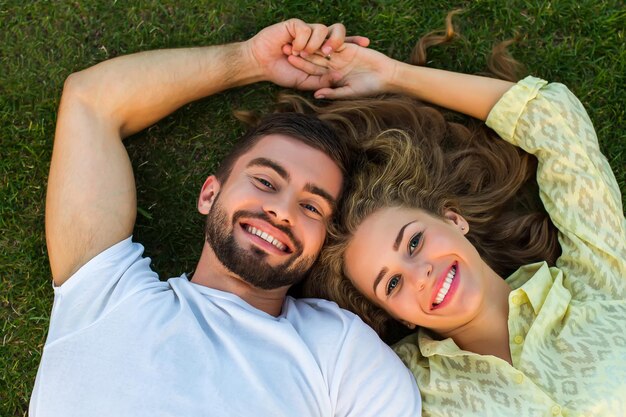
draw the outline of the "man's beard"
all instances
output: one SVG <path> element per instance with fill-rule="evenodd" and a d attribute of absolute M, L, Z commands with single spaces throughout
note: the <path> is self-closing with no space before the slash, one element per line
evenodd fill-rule
<path fill-rule="evenodd" d="M 288 227 L 275 225 L 267 214 L 242 211 L 235 212 L 230 222 L 224 209 L 219 203 L 219 193 L 208 214 L 205 227 L 205 233 L 206 239 L 220 262 L 229 270 L 253 286 L 267 290 L 295 284 L 302 280 L 308 272 L 315 261 L 315 257 L 302 257 L 302 245 L 297 241 Z M 252 246 L 248 251 L 238 245 L 234 236 L 234 228 L 239 226 L 238 219 L 243 217 L 262 219 L 281 231 L 290 237 L 295 247 L 285 262 L 276 266 L 269 265 L 266 261 L 268 254 L 259 248 Z M 229 222 L 232 227 L 228 227 Z"/>

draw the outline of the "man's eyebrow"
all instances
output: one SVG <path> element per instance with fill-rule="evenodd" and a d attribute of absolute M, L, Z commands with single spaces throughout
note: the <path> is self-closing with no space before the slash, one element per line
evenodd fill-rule
<path fill-rule="evenodd" d="M 289 182 L 291 178 L 290 175 L 284 167 L 275 161 L 267 158 L 260 157 L 252 160 L 248 163 L 246 167 L 258 166 L 267 167 L 273 170 L 286 181 Z M 336 205 L 336 199 L 328 192 L 312 183 L 307 183 L 304 188 L 305 191 L 315 194 L 325 199 L 330 206 L 334 211 Z"/>
<path fill-rule="evenodd" d="M 387 273 L 388 269 L 389 268 L 383 267 L 379 273 L 374 281 L 373 286 L 373 291 L 375 295 L 376 293 L 376 289 L 379 283 L 386 273 Z"/>
<path fill-rule="evenodd" d="M 331 209 L 335 210 L 336 204 L 336 200 L 325 190 L 311 183 L 307 183 L 304 188 L 305 191 L 315 194 L 323 198 L 330 205 Z"/>
<path fill-rule="evenodd" d="M 267 158 L 259 157 L 261 158 L 256 158 L 252 160 L 247 164 L 247 168 L 254 166 L 258 166 L 271 168 L 273 170 L 286 181 L 290 181 L 290 176 L 286 169 L 281 165 L 275 161 Z"/>

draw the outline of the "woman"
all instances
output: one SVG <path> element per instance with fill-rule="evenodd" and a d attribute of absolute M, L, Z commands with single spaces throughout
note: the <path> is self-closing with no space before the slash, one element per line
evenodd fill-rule
<path fill-rule="evenodd" d="M 381 333 L 391 318 L 416 331 L 395 345 L 395 350 L 414 374 L 423 395 L 424 415 L 626 415 L 626 281 L 626 227 L 619 188 L 605 157 L 600 153 L 594 129 L 581 103 L 563 86 L 528 77 L 518 83 L 407 65 L 368 49 L 349 45 L 329 57 L 289 57 L 292 64 L 314 75 L 331 77 L 338 87 L 316 91 L 316 98 L 346 98 L 383 93 L 401 93 L 482 120 L 507 142 L 535 156 L 539 161 L 536 172 L 541 200 L 557 229 L 562 252 L 553 268 L 546 262 L 528 263 L 526 258 L 543 258 L 531 248 L 544 248 L 547 260 L 557 250 L 550 237 L 550 227 L 534 213 L 516 214 L 521 200 L 517 194 L 532 182 L 525 171 L 532 163 L 522 154 L 508 159 L 514 166 L 487 173 L 464 162 L 467 158 L 478 161 L 471 149 L 482 146 L 468 141 L 466 158 L 456 132 L 463 129 L 446 121 L 440 140 L 429 139 L 430 122 L 420 128 L 418 115 L 408 128 L 380 118 L 365 102 L 339 105 L 338 117 L 324 108 L 319 111 L 351 132 L 366 119 L 372 138 L 362 143 L 364 157 L 340 214 L 338 230 L 321 257 L 319 269 L 305 290 L 309 295 L 329 298 L 355 312 Z M 483 163 L 488 170 L 498 166 L 497 160 Z M 511 154 L 496 147 L 490 155 Z M 499 235 L 505 236 L 503 246 L 497 247 Z M 533 226 L 524 235 L 525 223 Z M 516 241 L 518 248 L 506 247 Z"/>

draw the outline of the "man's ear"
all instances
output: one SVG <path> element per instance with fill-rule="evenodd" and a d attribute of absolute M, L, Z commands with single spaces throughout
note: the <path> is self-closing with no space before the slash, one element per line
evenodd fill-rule
<path fill-rule="evenodd" d="M 215 198 L 219 192 L 221 185 L 218 179 L 214 175 L 210 175 L 205 181 L 203 185 L 199 196 L 197 205 L 198 211 L 202 214 L 206 215 L 208 214 L 213 203 Z"/>
<path fill-rule="evenodd" d="M 446 210 L 444 213 L 444 217 L 448 223 L 454 225 L 461 231 L 463 235 L 467 234 L 469 231 L 469 225 L 465 218 L 456 212 L 452 210 Z"/>

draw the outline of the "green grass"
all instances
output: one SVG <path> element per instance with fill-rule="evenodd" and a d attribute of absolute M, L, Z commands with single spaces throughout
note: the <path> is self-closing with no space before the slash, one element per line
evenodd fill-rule
<path fill-rule="evenodd" d="M 507 1 L 483 0 L 478 1 L 406 0 L 384 1 L 289 1 L 287 6 L 275 1 L 242 0 L 181 2 L 169 1 L 0 1 L 0 217 L 0 416 L 25 416 L 47 329 L 52 299 L 49 269 L 45 250 L 44 219 L 45 188 L 53 139 L 57 104 L 66 75 L 108 58 L 147 49 L 214 44 L 246 39 L 267 25 L 292 16 L 309 21 L 344 22 L 351 32 L 370 36 L 373 48 L 404 60 L 416 40 L 426 32 L 442 27 L 446 12 L 461 6 L 467 11 L 455 20 L 465 39 L 432 52 L 430 66 L 466 72 L 479 72 L 485 68 L 486 57 L 494 42 L 521 34 L 521 41 L 511 49 L 516 58 L 525 63 L 529 73 L 568 85 L 585 105 L 595 125 L 604 152 L 615 171 L 623 196 L 626 190 L 626 118 L 624 113 L 626 62 L 625 40 L 626 12 L 620 0 Z M 202 218 L 195 212 L 195 196 L 204 179 L 241 131 L 230 110 L 240 108 L 261 109 L 269 105 L 278 89 L 266 84 L 236 90 L 189 105 L 127 142 L 138 181 L 139 214 L 135 234 L 163 277 L 191 270 L 201 249 Z"/>

